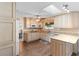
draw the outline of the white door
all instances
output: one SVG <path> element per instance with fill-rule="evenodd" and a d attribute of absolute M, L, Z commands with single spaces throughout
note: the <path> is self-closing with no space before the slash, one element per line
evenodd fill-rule
<path fill-rule="evenodd" d="M 11 56 L 16 55 L 15 48 L 16 50 L 15 44 L 16 42 L 15 41 L 16 37 L 14 36 L 16 36 L 15 31 L 16 33 L 15 29 L 16 31 L 15 26 L 15 3 L 9 2 L 0 2 L 0 56 Z"/>

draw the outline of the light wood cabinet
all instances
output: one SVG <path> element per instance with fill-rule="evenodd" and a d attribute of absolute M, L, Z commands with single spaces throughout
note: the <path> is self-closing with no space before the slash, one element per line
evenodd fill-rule
<path fill-rule="evenodd" d="M 50 23 L 54 23 L 54 18 L 52 17 L 45 18 L 41 18 L 37 19 L 39 18 L 35 18 L 31 17 L 33 18 L 29 17 L 24 17 L 23 20 L 24 25 L 24 29 L 29 28 L 31 28 L 33 24 L 34 26 L 35 24 L 36 28 L 43 28 L 47 22 L 49 25 Z"/>
<path fill-rule="evenodd" d="M 40 33 L 40 39 L 45 41 L 50 42 L 50 37 L 48 33 L 47 32 L 45 33 Z"/>
<path fill-rule="evenodd" d="M 52 40 L 51 47 L 51 52 L 52 50 L 51 54 L 54 56 L 62 56 L 66 53 L 64 52 L 63 54 L 63 49 L 64 51 L 63 47 L 63 43 L 60 41 L 56 40 Z"/>
<path fill-rule="evenodd" d="M 29 42 L 41 39 L 42 40 L 49 41 L 50 38 L 49 37 L 47 33 L 34 32 L 24 32 L 24 40 L 27 42 Z"/>
<path fill-rule="evenodd" d="M 68 56 L 72 55 L 73 49 L 73 45 L 70 43 L 65 42 L 54 39 L 52 39 L 51 48 L 51 55 L 54 56 Z"/>
<path fill-rule="evenodd" d="M 74 28 L 79 28 L 79 12 L 75 12 L 77 13 L 73 13 L 71 14 L 72 24 Z"/>
<path fill-rule="evenodd" d="M 64 15 L 56 16 L 54 22 L 55 27 L 60 28 L 72 28 L 73 26 L 72 27 L 72 22 L 71 15 L 70 14 L 66 14 Z"/>
<path fill-rule="evenodd" d="M 23 20 L 24 25 L 23 23 L 24 27 L 24 29 L 31 28 L 33 28 L 32 24 L 33 26 L 34 24 L 34 28 L 42 28 L 43 26 L 42 21 L 39 19 L 28 17 L 24 17 Z M 38 21 L 37 22 L 37 20 L 38 20 Z"/>
<path fill-rule="evenodd" d="M 46 37 L 47 35 L 47 33 L 40 33 L 40 37 L 43 41 Z"/>
<path fill-rule="evenodd" d="M 39 40 L 40 38 L 40 33 L 38 32 L 31 32 L 27 33 L 28 32 L 24 33 L 24 40 L 27 42 L 36 41 L 34 40 Z"/>
<path fill-rule="evenodd" d="M 77 13 L 78 12 L 74 13 L 70 13 L 62 15 L 57 16 L 53 19 L 55 19 L 54 22 L 54 26 L 57 28 L 79 28 L 78 24 L 79 25 L 78 21 L 79 22 L 78 18 L 79 20 L 79 12 Z"/>

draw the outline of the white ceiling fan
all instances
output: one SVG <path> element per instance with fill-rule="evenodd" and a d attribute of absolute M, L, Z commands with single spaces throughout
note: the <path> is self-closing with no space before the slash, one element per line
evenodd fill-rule
<path fill-rule="evenodd" d="M 63 9 L 68 13 L 70 13 L 70 11 L 68 7 L 70 6 L 67 4 L 63 4 L 62 10 Z"/>

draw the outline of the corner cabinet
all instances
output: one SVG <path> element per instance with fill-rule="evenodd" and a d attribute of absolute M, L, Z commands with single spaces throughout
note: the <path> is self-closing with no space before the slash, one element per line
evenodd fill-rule
<path fill-rule="evenodd" d="M 0 56 L 12 56 L 16 55 L 16 44 L 15 46 L 16 42 L 15 38 L 16 40 L 16 36 L 15 33 L 16 35 L 16 31 L 15 27 L 16 29 L 15 25 L 15 21 L 16 23 L 15 18 L 15 3 L 9 2 L 0 2 Z"/>
<path fill-rule="evenodd" d="M 54 26 L 57 28 L 79 28 L 78 23 L 79 25 L 78 21 L 79 22 L 78 18 L 79 20 L 79 11 L 78 13 L 76 12 L 73 13 L 70 13 L 57 16 L 54 17 L 55 21 L 54 19 Z"/>

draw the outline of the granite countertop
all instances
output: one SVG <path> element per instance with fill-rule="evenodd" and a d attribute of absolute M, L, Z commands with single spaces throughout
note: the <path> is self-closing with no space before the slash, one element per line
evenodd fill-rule
<path fill-rule="evenodd" d="M 50 37 L 53 39 L 55 39 L 60 40 L 65 42 L 74 43 L 72 44 L 76 43 L 79 38 L 79 29 L 73 28 L 62 28 L 58 29 L 55 29 L 51 31 L 58 34 Z"/>
<path fill-rule="evenodd" d="M 34 32 L 43 33 L 48 33 L 48 31 L 41 29 L 36 30 L 32 29 L 30 30 L 23 30 L 23 32 L 34 33 Z"/>
<path fill-rule="evenodd" d="M 54 39 L 62 41 L 67 42 L 74 44 L 76 43 L 79 38 L 79 36 L 70 35 L 66 34 L 57 34 L 59 35 L 55 35 L 51 37 L 51 40 Z"/>
<path fill-rule="evenodd" d="M 79 29 L 75 29 L 69 28 L 62 28 L 60 29 L 54 29 L 53 32 L 56 33 L 67 34 L 79 36 Z"/>

